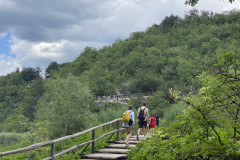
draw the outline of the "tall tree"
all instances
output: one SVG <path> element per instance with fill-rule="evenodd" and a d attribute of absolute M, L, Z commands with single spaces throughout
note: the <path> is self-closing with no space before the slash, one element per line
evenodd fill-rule
<path fill-rule="evenodd" d="M 40 76 L 40 74 L 41 70 L 38 66 L 37 69 L 30 67 L 26 68 L 23 68 L 22 73 L 21 71 L 22 79 L 23 79 L 27 82 L 31 82 L 33 79 Z"/>
<path fill-rule="evenodd" d="M 45 92 L 43 98 L 40 99 L 37 106 L 37 121 L 43 121 L 47 120 L 50 124 L 48 129 L 50 133 L 51 138 L 54 138 L 66 135 L 72 134 L 85 129 L 91 126 L 91 122 L 93 117 L 91 117 L 91 110 L 93 111 L 96 106 L 94 102 L 94 98 L 90 92 L 87 86 L 79 82 L 79 79 L 73 76 L 69 75 L 66 79 L 61 78 L 57 78 L 54 80 L 48 79 L 45 84 Z"/>
<path fill-rule="evenodd" d="M 45 77 L 48 78 L 50 77 L 50 73 L 51 75 L 54 71 L 58 71 L 59 70 L 59 66 L 57 62 L 53 61 L 52 61 L 46 69 L 45 73 Z"/>

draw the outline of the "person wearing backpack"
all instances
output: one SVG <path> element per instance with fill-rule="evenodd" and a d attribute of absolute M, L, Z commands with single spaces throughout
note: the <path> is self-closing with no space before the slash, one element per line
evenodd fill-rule
<path fill-rule="evenodd" d="M 123 124 L 122 125 L 124 129 L 125 127 L 126 137 L 125 142 L 128 147 L 129 145 L 128 141 L 132 134 L 132 131 L 134 127 L 134 112 L 132 111 L 132 107 L 130 104 L 128 107 L 128 110 L 124 112 L 122 119 Z"/>
<path fill-rule="evenodd" d="M 156 121 L 156 125 L 159 126 L 160 118 L 158 115 L 155 115 Z"/>
<path fill-rule="evenodd" d="M 137 140 L 139 140 L 139 135 L 142 131 L 143 129 L 144 131 L 144 135 L 146 135 L 147 121 L 148 123 L 149 117 L 149 111 L 147 107 L 146 108 L 146 103 L 143 103 L 143 106 L 138 108 L 137 119 L 138 117 L 137 122 L 139 125 L 139 127 L 137 135 Z"/>

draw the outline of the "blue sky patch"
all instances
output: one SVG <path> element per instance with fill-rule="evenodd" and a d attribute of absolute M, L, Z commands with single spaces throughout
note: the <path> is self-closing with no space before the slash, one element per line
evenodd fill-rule
<path fill-rule="evenodd" d="M 0 55 L 5 55 L 7 57 L 15 57 L 13 58 L 17 57 L 15 55 L 10 53 L 10 45 L 12 44 L 11 39 L 11 33 L 8 33 L 5 37 L 1 38 L 0 39 Z"/>

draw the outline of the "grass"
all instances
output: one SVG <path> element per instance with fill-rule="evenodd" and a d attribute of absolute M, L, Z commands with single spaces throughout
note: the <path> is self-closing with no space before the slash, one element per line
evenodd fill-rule
<path fill-rule="evenodd" d="M 175 117 L 180 114 L 181 114 L 184 109 L 186 108 L 186 104 L 182 103 L 177 103 L 179 104 L 175 104 L 173 105 L 169 108 L 164 111 L 163 116 L 163 120 L 161 124 L 159 125 L 164 126 L 168 126 L 169 124 L 170 123 L 175 120 Z"/>
<path fill-rule="evenodd" d="M 11 146 L 15 145 L 20 144 L 23 142 L 28 142 L 29 144 L 31 137 L 32 136 L 28 133 L 17 133 L 7 132 L 4 132 L 0 133 L 0 146 L 2 147 L 7 146 Z"/>

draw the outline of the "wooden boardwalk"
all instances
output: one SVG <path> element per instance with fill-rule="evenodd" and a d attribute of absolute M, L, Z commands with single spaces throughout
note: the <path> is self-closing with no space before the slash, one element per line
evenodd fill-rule
<path fill-rule="evenodd" d="M 124 128 L 120 128 L 121 118 L 119 118 L 102 124 L 74 134 L 73 135 L 69 135 L 52 140 L 47 141 L 39 143 L 36 143 L 26 147 L 20 148 L 13 150 L 4 152 L 0 152 L 0 158 L 6 156 L 14 154 L 21 153 L 28 151 L 35 150 L 41 147 L 49 146 L 51 147 L 49 156 L 44 158 L 43 160 L 53 160 L 63 155 L 75 150 L 84 146 L 86 146 L 84 150 L 82 151 L 83 153 L 79 154 L 81 157 L 81 159 L 107 159 L 126 159 L 127 155 L 127 153 L 131 147 L 135 147 L 138 142 L 136 136 L 132 136 L 129 141 L 130 146 L 126 146 L 126 145 L 123 140 L 118 141 L 120 132 L 125 130 Z M 85 141 L 80 144 L 75 145 L 60 151 L 56 152 L 55 145 L 60 142 L 61 142 L 84 135 L 84 134 L 91 133 L 92 135 L 92 139 L 88 140 Z M 114 143 L 107 146 L 103 149 L 99 149 L 98 151 L 95 151 L 95 142 L 109 135 L 110 135 L 108 142 L 115 133 L 116 135 L 116 141 L 111 141 L 111 143 Z M 116 129 L 103 134 L 98 137 L 94 136 L 96 135 L 95 131 L 99 128 L 110 125 L 112 125 L 114 124 L 116 125 Z M 85 150 L 91 143 L 92 149 L 92 153 L 95 153 L 93 154 L 84 154 Z M 144 137 L 140 137 L 141 140 Z"/>
<path fill-rule="evenodd" d="M 126 145 L 124 141 L 125 140 L 115 141 L 114 144 L 109 145 L 102 149 L 97 150 L 96 153 L 92 154 L 87 154 L 81 155 L 81 159 L 79 160 L 122 160 L 127 158 L 127 153 L 131 147 L 135 147 L 138 142 L 139 144 L 139 141 L 137 141 L 136 136 L 132 136 L 129 140 L 129 146 Z M 144 138 L 141 135 L 140 139 Z"/>

